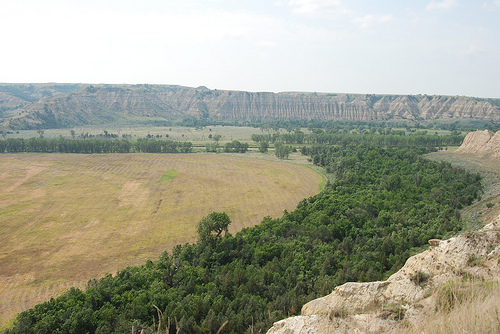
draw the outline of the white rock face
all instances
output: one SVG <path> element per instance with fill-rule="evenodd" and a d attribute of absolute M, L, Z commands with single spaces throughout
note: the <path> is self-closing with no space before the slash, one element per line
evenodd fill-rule
<path fill-rule="evenodd" d="M 409 258 L 401 270 L 391 276 L 387 281 L 362 283 L 349 283 L 336 287 L 332 293 L 326 296 L 312 301 L 304 305 L 301 312 L 302 316 L 289 318 L 275 323 L 267 334 L 342 333 L 364 333 L 383 332 L 394 329 L 398 324 L 398 314 L 404 314 L 404 319 L 410 322 L 423 321 L 422 305 L 416 304 L 425 302 L 426 294 L 432 289 L 453 279 L 457 279 L 467 273 L 488 280 L 500 278 L 499 255 L 494 251 L 499 248 L 500 216 L 478 232 L 466 232 L 456 237 L 439 242 L 437 246 L 432 246 L 424 252 Z M 415 279 L 419 275 L 425 277 L 424 282 L 419 284 Z M 476 259 L 481 259 L 481 265 L 475 265 Z"/>
<path fill-rule="evenodd" d="M 500 130 L 494 134 L 487 130 L 483 131 L 479 130 L 477 131 L 468 133 L 463 142 L 461 146 L 457 149 L 457 153 L 461 153 L 474 154 L 481 157 L 493 157 L 500 158 Z"/>

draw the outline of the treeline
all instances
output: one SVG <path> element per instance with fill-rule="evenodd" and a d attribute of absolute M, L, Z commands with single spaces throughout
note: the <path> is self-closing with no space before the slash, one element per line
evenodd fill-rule
<path fill-rule="evenodd" d="M 187 142 L 168 140 L 144 139 L 138 139 L 134 144 L 135 152 L 154 153 L 188 153 L 192 152 L 193 146 L 191 142 Z"/>
<path fill-rule="evenodd" d="M 313 133 L 307 134 L 300 130 L 296 130 L 290 133 L 280 133 L 252 134 L 251 138 L 255 143 L 264 142 L 268 142 L 273 143 L 280 142 L 288 144 L 314 144 L 347 145 L 363 141 L 368 141 L 378 145 L 390 147 L 422 146 L 433 147 L 441 147 L 455 145 L 460 145 L 464 139 L 464 135 L 453 134 L 441 136 L 439 135 L 428 135 L 424 132 L 406 135 L 404 130 L 395 130 L 378 128 L 378 132 L 374 127 L 374 131 L 367 133 L 357 133 L 345 132 L 345 129 L 341 129 L 325 131 L 318 129 L 313 130 Z"/>
<path fill-rule="evenodd" d="M 139 139 L 134 142 L 124 139 L 72 139 L 60 138 L 56 139 L 36 138 L 25 139 L 19 138 L 9 138 L 0 141 L 0 153 L 19 153 L 23 152 L 30 153 L 83 153 L 87 154 L 98 153 L 132 153 L 136 152 L 149 153 L 187 153 L 192 152 L 192 143 L 169 140 L 143 139 Z"/>
<path fill-rule="evenodd" d="M 223 152 L 228 153 L 245 153 L 248 151 L 249 145 L 246 143 L 241 143 L 241 142 L 237 140 L 233 140 L 233 141 L 226 143 L 223 147 Z M 206 152 L 211 152 L 216 153 L 220 151 L 219 138 L 215 142 L 209 143 L 205 146 Z"/>
<path fill-rule="evenodd" d="M 409 120 L 375 121 L 341 121 L 312 119 L 310 120 L 302 119 L 300 120 L 279 120 L 267 122 L 261 121 L 242 122 L 241 125 L 246 125 L 255 127 L 259 127 L 263 129 L 285 129 L 292 130 L 298 128 L 318 129 L 329 130 L 333 129 L 355 130 L 363 132 L 369 132 L 374 129 L 403 128 L 410 132 L 416 129 L 437 130 L 459 131 L 466 132 L 474 131 L 478 128 L 483 128 L 495 131 L 500 130 L 500 124 L 490 121 L 484 121 L 463 119 L 452 122 L 448 122 L 441 120 L 429 120 L 413 121 Z M 490 100 L 489 102 L 498 106 L 500 99 L 495 102 Z"/>
<path fill-rule="evenodd" d="M 224 147 L 224 152 L 229 153 L 246 153 L 248 149 L 249 145 L 246 143 L 242 143 L 237 140 L 234 140 L 234 141 L 226 143 Z"/>
<path fill-rule="evenodd" d="M 449 163 L 429 161 L 421 156 L 429 151 L 426 147 L 390 148 L 375 145 L 367 140 L 342 146 L 321 145 L 309 152 L 313 160 L 335 172 L 336 179 L 319 194 L 300 202 L 295 210 L 276 219 L 267 217 L 257 226 L 244 229 L 234 236 L 222 233 L 228 225 L 204 221 L 209 227 L 198 233 L 217 233 L 201 235 L 197 244 L 177 245 L 171 253 L 164 252 L 156 262 L 150 261 L 141 266 L 125 268 L 116 274 L 89 281 L 85 290 L 72 289 L 64 295 L 21 313 L 7 333 L 127 333 L 133 332 L 202 333 L 262 333 L 276 321 L 299 313 L 304 303 L 331 292 L 334 287 L 349 281 L 368 281 L 384 279 L 399 269 L 409 257 L 411 248 L 425 245 L 431 238 L 441 238 L 462 229 L 459 209 L 470 204 L 481 195 L 480 176 L 452 167 Z"/>

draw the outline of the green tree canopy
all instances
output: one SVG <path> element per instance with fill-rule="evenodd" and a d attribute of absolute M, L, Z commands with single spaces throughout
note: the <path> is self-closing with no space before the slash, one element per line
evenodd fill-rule
<path fill-rule="evenodd" d="M 197 232 L 199 237 L 199 241 L 204 244 L 209 244 L 215 247 L 219 238 L 222 237 L 222 232 L 227 233 L 229 224 L 231 223 L 229 216 L 224 212 L 213 212 L 208 215 L 204 217 L 198 222 L 197 227 Z"/>
<path fill-rule="evenodd" d="M 268 151 L 268 149 L 269 145 L 267 141 L 262 141 L 261 143 L 260 141 L 259 147 L 259 151 L 262 153 L 267 153 Z"/>

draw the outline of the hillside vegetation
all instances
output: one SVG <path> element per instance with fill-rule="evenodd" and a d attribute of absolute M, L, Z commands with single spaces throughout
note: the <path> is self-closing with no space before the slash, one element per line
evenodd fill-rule
<path fill-rule="evenodd" d="M 141 266 L 124 268 L 115 275 L 89 281 L 84 290 L 72 289 L 62 296 L 39 305 L 19 315 L 9 333 L 83 333 L 157 332 L 222 333 L 252 333 L 266 330 L 274 322 L 287 316 L 298 314 L 303 304 L 313 299 L 330 293 L 334 287 L 349 281 L 365 281 L 380 280 L 397 271 L 409 257 L 412 249 L 426 244 L 429 239 L 442 237 L 459 231 L 463 226 L 459 210 L 469 205 L 482 194 L 481 177 L 453 167 L 448 163 L 430 161 L 421 156 L 430 150 L 414 141 L 399 141 L 400 147 L 377 143 L 382 135 L 363 136 L 346 134 L 342 140 L 314 144 L 302 149 L 316 164 L 326 167 L 336 178 L 321 194 L 302 200 L 294 211 L 286 212 L 279 218 L 265 217 L 260 224 L 233 234 L 224 232 L 224 227 L 213 228 L 217 236 L 199 235 L 198 243 L 177 245 L 171 253 L 165 252 L 155 261 L 149 261 Z M 318 139 L 326 134 L 317 132 Z"/>

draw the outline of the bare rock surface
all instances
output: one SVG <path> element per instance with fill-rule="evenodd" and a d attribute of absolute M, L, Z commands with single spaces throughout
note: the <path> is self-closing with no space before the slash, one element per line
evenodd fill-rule
<path fill-rule="evenodd" d="M 479 231 L 464 233 L 450 239 L 441 241 L 427 250 L 408 259 L 404 267 L 384 281 L 361 283 L 350 282 L 335 288 L 331 294 L 308 303 L 303 306 L 300 317 L 293 317 L 275 323 L 267 334 L 343 333 L 376 333 L 397 329 L 403 316 L 406 322 L 413 323 L 424 320 L 426 307 L 432 303 L 431 291 L 440 285 L 467 275 L 487 280 L 500 279 L 500 268 L 499 264 L 500 252 L 500 216 Z"/>
<path fill-rule="evenodd" d="M 487 130 L 482 131 L 478 129 L 477 131 L 468 133 L 463 142 L 461 146 L 457 149 L 457 153 L 473 154 L 482 157 L 489 157 L 500 158 L 500 131 L 494 134 Z"/>

